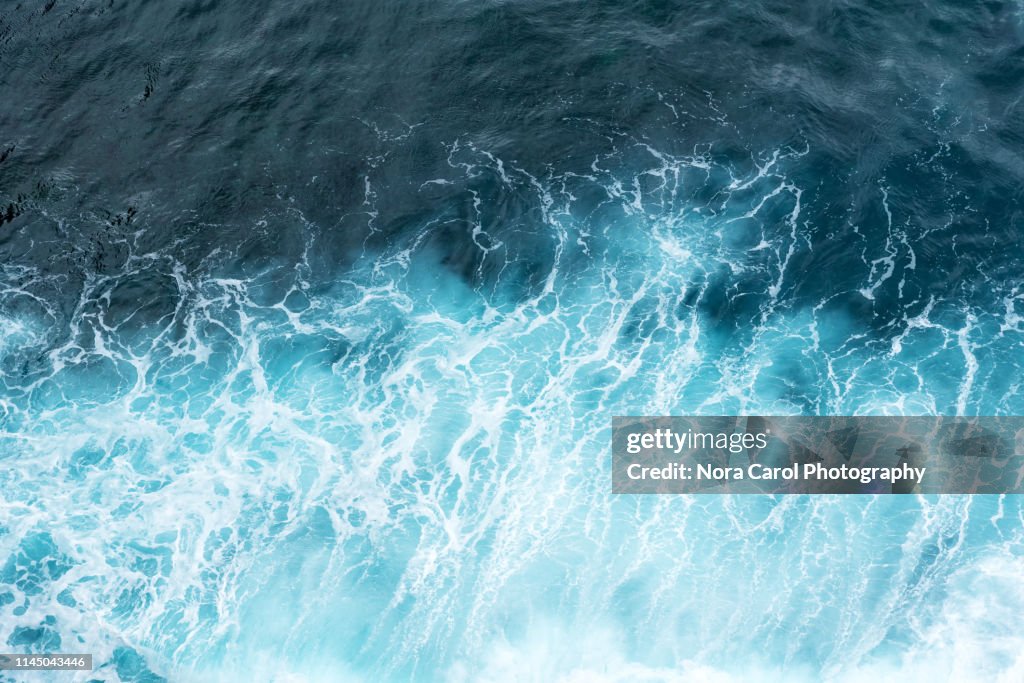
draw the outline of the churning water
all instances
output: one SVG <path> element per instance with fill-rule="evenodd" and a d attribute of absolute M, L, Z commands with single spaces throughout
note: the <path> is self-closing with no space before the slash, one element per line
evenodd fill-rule
<path fill-rule="evenodd" d="M 1024 674 L 1024 512 L 1019 497 L 611 496 L 610 416 L 626 414 L 1020 414 L 1024 407 L 1024 7 L 1014 2 L 697 2 L 325 0 L 7 1 L 0 10 L 0 636 L 0 651 L 93 652 L 98 670 L 60 680 L 167 681 L 1021 681 Z"/>

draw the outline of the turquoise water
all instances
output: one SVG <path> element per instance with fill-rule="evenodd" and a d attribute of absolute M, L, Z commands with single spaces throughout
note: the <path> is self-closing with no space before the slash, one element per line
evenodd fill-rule
<path fill-rule="evenodd" d="M 1021 228 L 1020 56 L 1024 37 L 1018 6 L 933 7 L 904 20 L 867 2 L 816 9 L 542 3 L 289 5 L 184 3 L 179 7 L 89 3 L 6 13 L 3 88 L 31 93 L 22 109 L 3 105 L 13 151 L 0 165 L 0 190 L 12 217 L 0 226 L 0 635 L 9 651 L 93 652 L 98 670 L 62 681 L 1019 681 L 1024 674 L 1024 514 L 1019 497 L 612 496 L 611 415 L 1021 414 L 1022 304 L 1016 246 Z"/>

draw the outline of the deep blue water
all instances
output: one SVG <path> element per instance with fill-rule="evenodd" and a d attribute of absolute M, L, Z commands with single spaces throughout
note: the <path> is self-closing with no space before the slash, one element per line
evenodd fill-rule
<path fill-rule="evenodd" d="M 1024 510 L 1018 496 L 870 497 L 612 496 L 609 439 L 612 414 L 794 414 L 1019 415 L 1024 407 L 1024 6 L 1019 2 L 690 2 L 206 0 L 4 0 L 0 23 L 0 652 L 93 652 L 98 670 L 59 681 L 619 681 L 1024 681 Z"/>

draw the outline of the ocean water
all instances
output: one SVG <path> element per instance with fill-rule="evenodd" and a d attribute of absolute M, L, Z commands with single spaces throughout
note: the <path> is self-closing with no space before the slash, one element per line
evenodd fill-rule
<path fill-rule="evenodd" d="M 95 672 L 0 675 L 0 680 L 469 682 L 1024 681 L 1024 509 L 1018 496 L 612 496 L 610 442 L 611 415 L 798 414 L 1019 415 L 1024 407 L 1024 6 L 1020 2 L 417 0 L 175 0 L 4 0 L 0 23 L 0 652 L 92 652 Z"/>

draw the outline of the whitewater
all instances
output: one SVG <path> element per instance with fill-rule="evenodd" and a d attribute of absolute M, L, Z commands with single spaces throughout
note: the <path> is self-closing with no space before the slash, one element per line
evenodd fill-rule
<path fill-rule="evenodd" d="M 613 495 L 610 426 L 615 415 L 1020 415 L 1024 407 L 1024 289 L 1020 284 L 1024 16 L 1014 3 L 935 3 L 915 8 L 867 3 L 667 3 L 246 1 L 154 3 L 62 1 L 5 7 L 0 18 L 0 580 L 0 652 L 92 653 L 95 671 L 60 673 L 62 681 L 644 682 L 1021 681 L 1024 677 L 1024 512 L 1019 496 Z M 57 680 L 44 671 L 15 680 Z"/>

